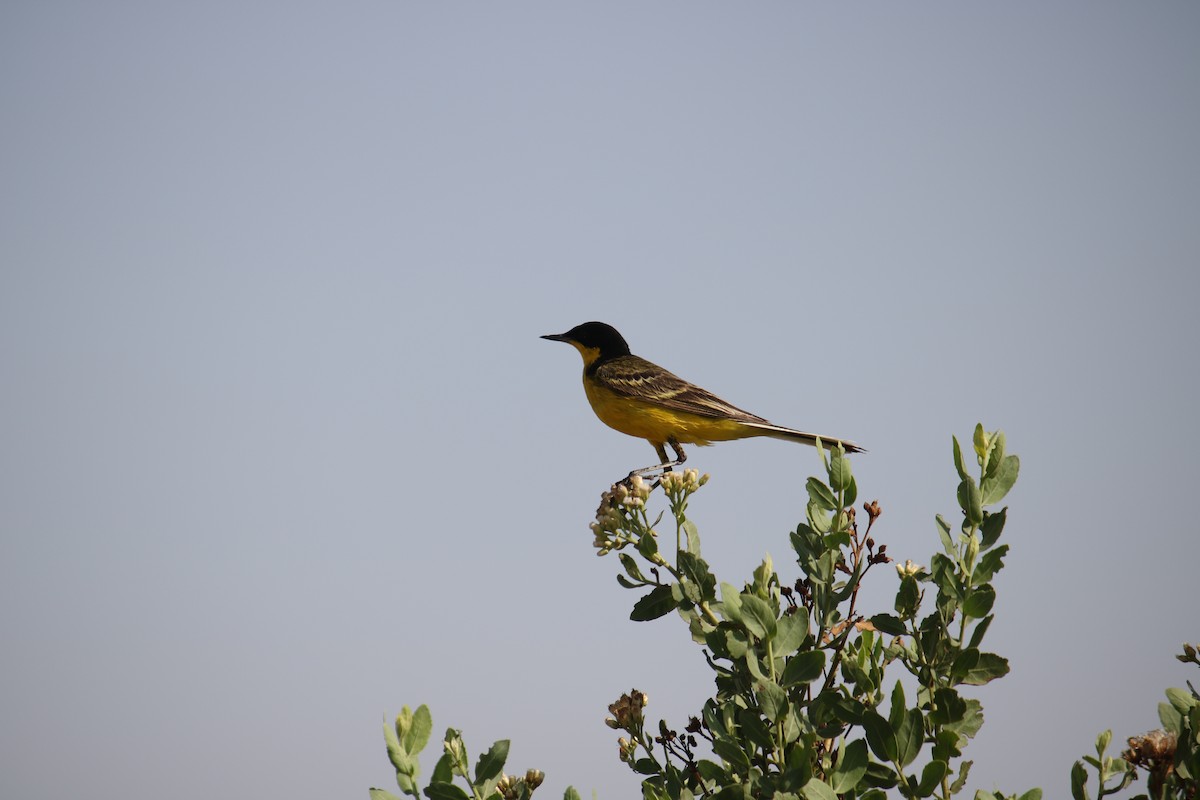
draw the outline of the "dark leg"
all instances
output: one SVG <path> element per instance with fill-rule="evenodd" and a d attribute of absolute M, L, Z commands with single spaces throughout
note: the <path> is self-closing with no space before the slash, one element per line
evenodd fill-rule
<path fill-rule="evenodd" d="M 661 463 L 655 465 L 631 471 L 625 480 L 630 480 L 637 475 L 644 476 L 661 470 L 663 473 L 672 471 L 673 467 L 686 462 L 686 455 L 680 443 L 675 438 L 669 438 L 665 444 L 669 444 L 676 455 L 676 459 L 672 461 L 668 459 L 664 443 L 653 443 Z"/>

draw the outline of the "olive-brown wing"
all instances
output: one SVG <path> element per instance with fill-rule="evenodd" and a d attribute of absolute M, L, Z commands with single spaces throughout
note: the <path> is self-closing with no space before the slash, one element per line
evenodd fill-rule
<path fill-rule="evenodd" d="M 734 406 L 701 388 L 640 357 L 629 355 L 598 363 L 593 373 L 595 378 L 616 394 L 657 404 L 672 410 L 718 419 L 732 419 L 752 423 L 768 423 L 764 419 Z"/>

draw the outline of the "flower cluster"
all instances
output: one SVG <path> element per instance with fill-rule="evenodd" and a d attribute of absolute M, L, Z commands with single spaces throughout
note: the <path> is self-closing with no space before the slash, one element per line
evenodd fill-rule
<path fill-rule="evenodd" d="M 602 496 L 594 521 L 589 526 L 595 537 L 593 545 L 602 556 L 613 550 L 621 549 L 644 533 L 653 533 L 645 523 L 645 504 L 652 488 L 641 477 L 635 475 L 629 479 L 612 485 Z"/>
<path fill-rule="evenodd" d="M 636 734 L 641 728 L 643 720 L 643 709 L 648 702 L 648 695 L 634 688 L 630 693 L 621 694 L 620 698 L 609 706 L 609 711 L 613 716 L 605 720 L 606 725 L 611 728 L 623 730 Z"/>
<path fill-rule="evenodd" d="M 619 758 L 622 762 L 633 763 L 643 728 L 643 709 L 648 702 L 647 694 L 633 688 L 629 693 L 622 694 L 618 700 L 608 706 L 609 711 L 613 716 L 605 719 L 605 723 L 608 727 L 628 732 L 631 736 L 618 738 Z"/>
<path fill-rule="evenodd" d="M 702 477 L 696 469 L 687 469 L 680 472 L 671 471 L 663 474 L 660 479 L 663 490 L 669 495 L 677 493 L 690 494 L 708 482 L 710 476 L 706 473 Z"/>
<path fill-rule="evenodd" d="M 1161 790 L 1167 779 L 1175 770 L 1175 758 L 1178 745 L 1178 735 L 1159 728 L 1138 737 L 1128 738 L 1128 749 L 1121 754 L 1124 760 L 1136 768 L 1140 768 L 1149 772 L 1149 783 L 1152 789 L 1151 796 L 1166 796 Z"/>
<path fill-rule="evenodd" d="M 669 471 L 663 474 L 659 480 L 670 505 L 670 510 L 678 525 L 682 526 L 685 519 L 689 496 L 710 480 L 708 474 L 700 475 L 696 469 L 687 469 L 680 472 Z"/>
<path fill-rule="evenodd" d="M 506 800 L 516 800 L 521 797 L 531 795 L 536 788 L 543 783 L 545 775 L 541 770 L 531 769 L 526 772 L 524 779 L 502 773 L 496 785 L 496 791 Z"/>

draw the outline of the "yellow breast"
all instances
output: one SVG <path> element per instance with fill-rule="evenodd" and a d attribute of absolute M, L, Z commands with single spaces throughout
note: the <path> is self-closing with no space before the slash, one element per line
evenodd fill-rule
<path fill-rule="evenodd" d="M 672 439 L 685 444 L 707 445 L 715 441 L 726 441 L 760 434 L 756 431 L 734 420 L 722 420 L 667 408 L 650 401 L 640 400 L 616 393 L 602 386 L 585 374 L 583 379 L 586 395 L 597 417 L 609 427 L 631 436 L 646 439 L 657 445 Z"/>

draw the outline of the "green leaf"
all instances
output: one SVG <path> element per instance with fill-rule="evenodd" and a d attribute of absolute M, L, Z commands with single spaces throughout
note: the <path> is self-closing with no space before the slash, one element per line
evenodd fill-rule
<path fill-rule="evenodd" d="M 719 611 L 726 620 L 737 623 L 742 621 L 741 606 L 741 599 L 739 590 L 730 584 L 723 582 L 720 585 L 721 603 Z"/>
<path fill-rule="evenodd" d="M 670 800 L 669 796 L 665 788 L 656 784 L 654 781 L 643 781 L 642 796 L 642 800 Z M 491 797 L 484 800 L 499 800 L 499 798 Z M 636 763 L 633 769 L 637 769 Z M 595 795 L 595 789 L 592 794 Z"/>
<path fill-rule="evenodd" d="M 943 726 L 959 721 L 966 715 L 966 702 L 954 689 L 946 688 L 935 689 L 933 700 L 933 706 L 929 713 L 929 717 L 934 724 Z"/>
<path fill-rule="evenodd" d="M 980 621 L 975 627 L 973 631 L 969 642 L 967 646 L 970 648 L 978 648 L 982 641 L 994 617 L 995 616 L 987 616 Z"/>
<path fill-rule="evenodd" d="M 981 525 L 980 531 L 982 536 L 981 547 L 987 549 L 993 546 L 1000 536 L 1006 522 L 1006 518 L 1007 506 L 998 512 L 985 513 L 984 519 Z"/>
<path fill-rule="evenodd" d="M 982 501 L 982 496 L 978 487 L 972 477 L 969 476 L 958 485 L 958 502 L 964 513 L 964 530 L 979 525 L 983 520 Z"/>
<path fill-rule="evenodd" d="M 568 786 L 564 794 L 564 800 L 581 800 L 581 797 L 578 791 L 572 786 Z"/>
<path fill-rule="evenodd" d="M 702 778 L 707 782 L 720 784 L 726 782 L 729 778 L 728 774 L 724 767 L 708 759 L 702 759 L 697 762 L 697 770 Z"/>
<path fill-rule="evenodd" d="M 971 582 L 974 587 L 991 581 L 995 574 L 1003 568 L 1003 560 L 1009 549 L 1009 545 L 1001 545 L 985 552 L 978 562 L 972 575 Z"/>
<path fill-rule="evenodd" d="M 979 686 L 1006 675 L 1010 670 L 1007 659 L 996 654 L 981 652 L 973 648 L 967 648 L 960 652 L 954 661 L 950 673 L 963 684 Z"/>
<path fill-rule="evenodd" d="M 451 783 L 453 779 L 453 760 L 448 753 L 444 752 L 435 765 L 431 778 L 431 782 Z"/>
<path fill-rule="evenodd" d="M 844 458 L 841 452 L 834 450 L 830 462 L 828 474 L 830 481 L 829 485 L 836 494 L 847 490 L 854 479 L 848 459 Z"/>
<path fill-rule="evenodd" d="M 396 731 L 397 727 L 404 727 L 399 724 L 400 716 L 395 727 L 385 722 L 383 726 L 386 748 L 390 761 L 397 770 L 407 773 L 410 768 L 410 762 L 400 743 Z"/>
<path fill-rule="evenodd" d="M 804 786 L 812 777 L 812 766 L 810 757 L 813 747 L 813 742 L 810 735 L 793 742 L 786 752 L 786 766 L 782 774 L 781 786 L 789 790 Z"/>
<path fill-rule="evenodd" d="M 649 561 L 653 562 L 659 551 L 657 539 L 653 534 L 646 534 L 641 536 L 636 545 L 638 552 Z"/>
<path fill-rule="evenodd" d="M 973 738 L 982 726 L 983 722 L 982 704 L 977 699 L 969 698 L 964 701 L 965 707 L 961 719 L 946 725 L 944 732 L 950 732 L 964 738 Z"/>
<path fill-rule="evenodd" d="M 898 726 L 893 726 L 896 735 L 897 745 L 897 759 L 902 766 L 907 766 L 913 762 L 921 750 L 924 738 L 924 730 L 922 716 L 918 708 L 902 709 L 904 717 Z"/>
<path fill-rule="evenodd" d="M 932 759 L 949 761 L 962 755 L 959 733 L 944 728 L 936 733 L 932 748 Z"/>
<path fill-rule="evenodd" d="M 992 436 L 989 443 L 988 463 L 985 475 L 993 475 L 999 468 L 1003 462 L 1006 449 L 1006 439 L 1005 434 L 1001 431 L 996 431 Z"/>
<path fill-rule="evenodd" d="M 1197 699 L 1189 692 L 1179 688 L 1168 688 L 1165 693 L 1170 703 L 1180 714 L 1185 715 L 1198 703 Z"/>
<path fill-rule="evenodd" d="M 885 718 L 873 710 L 869 709 L 863 714 L 862 723 L 868 744 L 872 752 L 881 760 L 889 763 L 896 760 L 898 747 L 895 734 Z"/>
<path fill-rule="evenodd" d="M 843 494 L 842 500 L 846 508 L 852 507 L 856 502 L 858 495 L 858 489 L 856 480 L 852 475 L 850 481 L 850 482 Z"/>
<path fill-rule="evenodd" d="M 917 581 L 912 575 L 902 577 L 894 605 L 896 611 L 902 619 L 912 619 L 919 609 L 920 601 L 920 592 Z"/>
<path fill-rule="evenodd" d="M 957 550 L 954 542 L 950 534 L 951 526 L 939 513 L 935 518 L 937 528 L 945 553 L 952 557 L 956 555 Z"/>
<path fill-rule="evenodd" d="M 781 721 L 788 711 L 787 695 L 779 685 L 771 682 L 763 682 L 755 685 L 755 691 L 763 714 L 770 722 L 775 723 Z"/>
<path fill-rule="evenodd" d="M 789 708 L 788 713 L 783 721 L 783 729 L 784 741 L 790 743 L 796 743 L 801 739 L 802 735 L 809 727 L 802 719 L 800 711 L 795 704 L 789 703 Z M 808 774 L 803 780 L 797 780 L 795 785 L 800 785 L 807 780 Z M 792 772 L 790 768 L 786 771 Z"/>
<path fill-rule="evenodd" d="M 369 796 L 371 800 L 402 800 L 397 796 L 385 790 L 375 788 L 371 788 L 369 791 Z"/>
<path fill-rule="evenodd" d="M 838 531 L 827 534 L 823 538 L 823 543 L 826 550 L 831 555 L 841 548 L 851 545 L 851 539 L 849 533 L 845 531 Z"/>
<path fill-rule="evenodd" d="M 776 621 L 775 612 L 766 601 L 753 594 L 743 593 L 741 597 L 743 622 L 750 633 L 760 640 L 766 640 L 772 638 L 776 631 Z"/>
<path fill-rule="evenodd" d="M 964 534 L 964 539 L 966 547 L 960 562 L 962 569 L 969 573 L 972 572 L 977 562 L 980 550 L 980 537 L 973 532 Z"/>
<path fill-rule="evenodd" d="M 816 531 L 807 525 L 799 524 L 796 530 L 789 535 L 791 545 L 798 556 L 798 560 L 802 565 L 814 559 L 820 554 L 820 539 Z"/>
<path fill-rule="evenodd" d="M 1018 800 L 1042 800 L 1043 794 L 1042 789 L 1038 788 L 1034 788 L 1027 791 L 1019 796 Z"/>
<path fill-rule="evenodd" d="M 773 582 L 778 584 L 778 578 L 774 571 L 773 564 L 773 560 L 770 554 L 766 553 L 760 565 L 756 567 L 753 573 L 753 590 L 760 595 L 766 592 L 768 588 Z"/>
<path fill-rule="evenodd" d="M 1182 730 L 1182 716 L 1171 704 L 1159 702 L 1158 707 L 1158 714 L 1163 727 L 1167 731 L 1178 736 Z"/>
<path fill-rule="evenodd" d="M 1003 499 L 1011 489 L 1017 480 L 1019 469 L 1019 458 L 1015 455 L 1008 455 L 1000 462 L 1000 466 L 990 475 L 985 476 L 982 481 L 982 505 L 992 505 Z"/>
<path fill-rule="evenodd" d="M 403 738 L 403 747 L 409 754 L 416 755 L 424 749 L 430 738 L 432 731 L 432 719 L 431 714 L 427 706 L 422 703 L 413 714 L 411 725 Z"/>
<path fill-rule="evenodd" d="M 729 628 L 713 628 L 704 634 L 704 643 L 709 649 L 714 659 L 729 659 L 730 655 L 727 643 L 730 632 Z"/>
<path fill-rule="evenodd" d="M 962 606 L 963 612 L 968 618 L 981 619 L 989 615 L 995 600 L 995 591 L 993 587 L 986 584 L 970 592 Z"/>
<path fill-rule="evenodd" d="M 715 700 L 710 698 L 702 708 L 701 714 L 704 725 L 717 737 L 728 737 L 736 724 L 735 714 L 737 706 L 731 701 L 727 701 L 718 706 Z"/>
<path fill-rule="evenodd" d="M 814 504 L 810 502 L 807 506 L 806 511 L 806 517 L 810 527 L 815 531 L 819 533 L 825 533 L 832 529 L 832 517 L 829 512 L 822 511 Z"/>
<path fill-rule="evenodd" d="M 971 767 L 973 766 L 973 761 L 968 760 L 961 763 L 957 777 L 951 785 L 950 790 L 951 796 L 957 794 L 965 787 Z"/>
<path fill-rule="evenodd" d="M 631 621 L 650 621 L 666 615 L 675 609 L 678 604 L 672 595 L 672 585 L 662 585 L 656 587 L 637 601 L 634 606 L 630 615 Z"/>
<path fill-rule="evenodd" d="M 403 705 L 401 710 L 397 715 L 395 719 L 395 732 L 398 740 L 403 740 L 412 724 L 413 713 L 407 705 Z"/>
<path fill-rule="evenodd" d="M 820 649 L 799 652 L 787 659 L 780 680 L 781 686 L 788 687 L 808 683 L 821 677 L 826 661 L 825 651 Z"/>
<path fill-rule="evenodd" d="M 887 800 L 887 795 L 880 789 L 890 789 L 896 787 L 900 781 L 900 777 L 892 767 L 873 761 L 869 764 L 864 780 L 865 784 L 874 788 L 859 796 L 860 800 Z"/>
<path fill-rule="evenodd" d="M 749 649 L 742 660 L 751 676 L 756 680 L 765 682 L 769 680 L 767 676 L 769 669 L 764 671 L 758 655 L 753 649 Z"/>
<path fill-rule="evenodd" d="M 938 786 L 945 777 L 948 771 L 948 766 L 945 761 L 933 760 L 926 764 L 922 771 L 921 777 L 918 785 L 917 794 L 921 797 L 927 797 L 934 793 Z"/>
<path fill-rule="evenodd" d="M 677 583 L 672 585 L 672 598 L 677 606 L 685 609 L 689 609 L 691 605 L 700 602 L 700 591 L 696 584 L 686 580 L 682 583 Z"/>
<path fill-rule="evenodd" d="M 806 486 L 811 504 L 815 505 L 818 509 L 825 511 L 832 511 L 837 509 L 838 505 L 833 493 L 828 486 L 814 477 L 809 477 L 806 483 Z"/>
<path fill-rule="evenodd" d="M 774 643 L 774 651 L 777 656 L 785 655 L 797 651 L 803 644 L 809 634 L 809 617 L 807 609 L 802 606 L 798 606 L 789 614 L 784 614 L 777 622 L 777 628 Z"/>
<path fill-rule="evenodd" d="M 800 791 L 801 795 L 807 800 L 838 800 L 836 792 L 827 784 L 814 777 L 803 786 Z"/>
<path fill-rule="evenodd" d="M 697 557 L 701 555 L 700 546 L 700 540 L 697 527 L 694 522 L 689 519 L 685 519 L 681 527 L 685 535 L 687 552 Z"/>
<path fill-rule="evenodd" d="M 737 718 L 743 741 L 765 750 L 773 749 L 774 741 L 771 733 L 759 712 L 757 708 L 743 708 L 738 713 Z"/>
<path fill-rule="evenodd" d="M 746 655 L 750 648 L 749 641 L 746 632 L 739 630 L 729 630 L 726 641 L 727 649 L 731 658 L 738 660 L 742 660 Z"/>
<path fill-rule="evenodd" d="M 501 773 L 508 756 L 510 745 L 510 740 L 497 740 L 489 750 L 479 756 L 475 770 L 475 783 L 481 783 L 496 777 Z"/>
<path fill-rule="evenodd" d="M 854 685 L 861 691 L 865 691 L 862 687 L 873 685 L 872 681 L 865 668 L 852 659 L 846 659 L 840 663 L 843 679 L 848 683 Z"/>
<path fill-rule="evenodd" d="M 846 725 L 861 725 L 864 714 L 868 712 L 866 706 L 855 698 L 844 695 L 836 689 L 829 689 L 821 692 L 810 706 L 809 715 L 811 720 L 815 723 L 826 724 L 832 719 Z M 821 734 L 822 738 L 834 738 L 834 735 Z"/>
<path fill-rule="evenodd" d="M 469 800 L 468 794 L 461 788 L 455 784 L 436 782 L 429 785 L 424 791 L 425 795 L 431 800 Z"/>
<path fill-rule="evenodd" d="M 981 423 L 977 423 L 973 437 L 973 442 L 974 450 L 978 460 L 982 460 L 987 452 L 988 442 L 988 438 Z"/>
<path fill-rule="evenodd" d="M 740 774 L 745 775 L 750 766 L 750 762 L 746 754 L 732 738 L 717 737 L 712 744 L 712 749 L 714 753 Z"/>
<path fill-rule="evenodd" d="M 619 560 L 628 575 L 636 581 L 645 583 L 646 580 L 639 567 L 635 559 L 627 553 L 618 553 Z"/>
<path fill-rule="evenodd" d="M 700 557 L 690 552 L 684 551 L 678 554 L 678 567 L 682 574 L 699 589 L 699 596 L 696 601 L 704 601 L 715 600 L 716 578 L 711 572 L 707 563 Z"/>
<path fill-rule="evenodd" d="M 870 617 L 870 621 L 872 625 L 877 631 L 894 636 L 899 636 L 907 634 L 907 630 L 903 623 L 898 617 L 889 614 L 881 613 Z"/>
<path fill-rule="evenodd" d="M 654 759 L 644 757 L 636 760 L 632 765 L 634 770 L 640 774 L 647 775 L 654 775 L 659 773 L 661 769 L 658 763 Z"/>
<path fill-rule="evenodd" d="M 906 701 L 903 686 L 901 682 L 897 680 L 892 691 L 890 698 L 888 720 L 894 731 L 897 730 L 902 722 L 904 714 L 906 710 Z"/>
<path fill-rule="evenodd" d="M 831 778 L 831 786 L 836 794 L 846 793 L 857 787 L 859 782 L 865 774 L 869 760 L 865 740 L 860 739 L 851 742 L 843 748 L 838 764 Z"/>
<path fill-rule="evenodd" d="M 953 455 L 954 465 L 961 480 L 965 480 L 969 477 L 969 473 L 967 472 L 960 445 L 957 437 L 952 437 L 953 445 Z"/>

